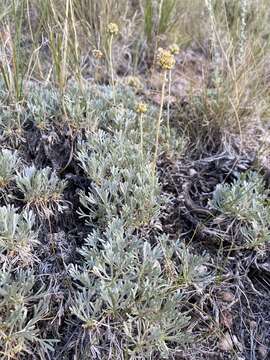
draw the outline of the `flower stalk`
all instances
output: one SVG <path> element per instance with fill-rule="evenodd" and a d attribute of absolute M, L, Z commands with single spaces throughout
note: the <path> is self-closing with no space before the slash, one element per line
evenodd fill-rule
<path fill-rule="evenodd" d="M 168 93 L 167 112 L 167 133 L 168 149 L 168 153 L 170 150 L 170 112 L 171 98 L 171 94 L 172 76 L 172 70 L 171 68 L 168 72 Z M 169 50 L 173 56 L 179 54 L 180 49 L 179 48 L 177 44 L 172 44 L 169 48 Z"/>
<path fill-rule="evenodd" d="M 113 62 L 112 47 L 114 36 L 116 36 L 118 34 L 119 30 L 118 25 L 114 23 L 109 23 L 107 27 L 107 32 L 109 36 L 109 62 L 111 78 L 111 83 L 113 95 L 113 102 L 115 106 L 115 82 L 114 75 Z"/>
<path fill-rule="evenodd" d="M 143 157 L 143 117 L 144 115 L 147 111 L 147 105 L 144 103 L 141 102 L 137 104 L 136 111 L 139 115 L 139 119 L 140 133 L 140 148 L 142 159 Z"/>
<path fill-rule="evenodd" d="M 161 94 L 161 98 L 159 112 L 158 119 L 156 125 L 156 129 L 155 146 L 153 162 L 152 167 L 153 176 L 154 176 L 156 168 L 157 159 L 158 155 L 159 139 L 160 132 L 160 128 L 162 117 L 164 103 L 165 93 L 165 89 L 167 78 L 167 70 L 165 70 L 163 74 L 163 80 Z"/>
<path fill-rule="evenodd" d="M 158 154 L 159 141 L 160 131 L 160 126 L 161 124 L 163 111 L 165 94 L 165 90 L 167 79 L 168 72 L 172 70 L 174 68 L 175 64 L 175 60 L 174 56 L 170 50 L 165 50 L 161 48 L 158 50 L 158 54 L 157 58 L 159 67 L 163 70 L 163 76 L 160 105 L 159 112 L 159 113 L 156 125 L 156 129 L 155 146 L 153 162 L 152 167 L 153 177 L 155 173 Z"/>

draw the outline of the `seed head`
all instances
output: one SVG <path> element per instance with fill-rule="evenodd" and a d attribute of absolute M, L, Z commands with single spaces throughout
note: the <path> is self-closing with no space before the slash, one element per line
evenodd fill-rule
<path fill-rule="evenodd" d="M 177 44 L 174 44 L 170 45 L 169 49 L 171 53 L 172 54 L 174 55 L 179 54 L 180 50 L 178 45 Z"/>
<path fill-rule="evenodd" d="M 158 51 L 157 59 L 158 61 L 158 65 L 164 70 L 172 70 L 175 65 L 175 60 L 174 56 L 170 51 L 159 48 Z"/>
<path fill-rule="evenodd" d="M 118 25 L 115 23 L 109 23 L 107 26 L 107 33 L 112 36 L 115 35 L 117 35 L 119 31 Z"/>
<path fill-rule="evenodd" d="M 101 59 L 103 57 L 103 53 L 99 50 L 98 49 L 94 49 L 92 52 L 94 58 L 97 59 Z"/>
<path fill-rule="evenodd" d="M 146 113 L 148 109 L 147 105 L 145 103 L 141 102 L 139 102 L 136 106 L 136 112 L 142 114 Z"/>

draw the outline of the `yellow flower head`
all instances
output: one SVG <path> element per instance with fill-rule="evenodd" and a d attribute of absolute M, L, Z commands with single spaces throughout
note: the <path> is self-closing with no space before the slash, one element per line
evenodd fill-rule
<path fill-rule="evenodd" d="M 112 36 L 115 35 L 117 35 L 119 31 L 118 25 L 115 23 L 109 23 L 107 26 L 107 33 Z"/>
<path fill-rule="evenodd" d="M 103 57 L 103 53 L 99 50 L 98 49 L 94 49 L 92 52 L 94 58 L 97 59 L 101 59 Z"/>
<path fill-rule="evenodd" d="M 136 112 L 142 114 L 146 113 L 148 109 L 146 104 L 142 102 L 139 102 L 136 106 Z"/>
<path fill-rule="evenodd" d="M 164 70 L 172 70 L 175 65 L 175 60 L 174 56 L 170 51 L 159 48 L 157 57 L 158 65 Z"/>
<path fill-rule="evenodd" d="M 169 48 L 170 52 L 174 55 L 179 54 L 180 50 L 178 45 L 176 44 L 172 44 Z"/>
<path fill-rule="evenodd" d="M 139 90 L 143 89 L 143 85 L 141 81 L 138 77 L 134 76 L 128 76 L 126 82 L 127 80 L 127 84 L 131 87 L 137 90 Z"/>

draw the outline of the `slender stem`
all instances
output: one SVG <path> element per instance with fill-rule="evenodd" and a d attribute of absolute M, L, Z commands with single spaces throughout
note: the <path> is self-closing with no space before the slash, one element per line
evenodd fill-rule
<path fill-rule="evenodd" d="M 172 75 L 172 71 L 170 70 L 169 69 L 169 74 L 168 91 L 168 95 L 167 112 L 167 136 L 168 146 L 168 150 L 170 150 L 170 110 L 171 92 Z"/>
<path fill-rule="evenodd" d="M 167 70 L 165 70 L 164 73 L 162 88 L 160 105 L 159 114 L 156 126 L 156 130 L 155 147 L 154 157 L 152 167 L 153 175 L 154 177 L 155 172 L 157 159 L 158 155 L 158 148 L 159 142 L 160 126 L 162 117 L 164 101 L 165 92 L 165 88 L 167 76 Z"/>
<path fill-rule="evenodd" d="M 111 79 L 111 83 L 113 95 L 113 100 L 115 106 L 115 92 L 114 77 L 113 64 L 112 51 L 112 47 L 113 35 L 110 36 L 109 45 L 109 61 L 110 65 Z"/>
<path fill-rule="evenodd" d="M 140 116 L 140 141 L 141 155 L 143 159 L 143 113 L 141 113 Z"/>

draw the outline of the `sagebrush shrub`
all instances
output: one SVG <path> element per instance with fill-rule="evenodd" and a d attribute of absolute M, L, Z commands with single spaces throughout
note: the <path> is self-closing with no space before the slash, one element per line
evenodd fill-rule
<path fill-rule="evenodd" d="M 16 104 L 16 106 L 12 106 L 6 107 L 0 111 L 0 133 L 3 139 L 5 139 L 7 144 L 13 145 L 11 146 L 15 148 L 23 141 L 22 127 L 23 119 L 23 110 L 21 104 Z"/>
<path fill-rule="evenodd" d="M 151 171 L 151 163 L 147 157 L 142 159 L 140 155 L 140 146 L 132 142 L 121 132 L 117 132 L 112 136 L 102 131 L 98 131 L 97 134 L 90 135 L 86 142 L 82 142 L 77 155 L 81 166 L 84 170 L 86 174 L 93 183 L 87 194 L 83 192 L 80 193 L 80 201 L 84 208 L 80 211 L 80 215 L 86 218 L 90 223 L 95 219 L 105 225 L 120 215 L 126 225 L 127 226 L 139 227 L 147 224 L 158 214 L 159 204 L 158 195 L 160 192 L 157 178 L 152 176 Z"/>
<path fill-rule="evenodd" d="M 5 188 L 14 178 L 21 162 L 21 160 L 19 159 L 17 151 L 12 151 L 8 149 L 2 149 L 0 152 L 0 188 Z"/>
<path fill-rule="evenodd" d="M 40 170 L 33 166 L 25 167 L 16 177 L 16 184 L 23 196 L 22 201 L 26 203 L 26 207 L 35 209 L 39 216 L 45 216 L 48 218 L 58 212 L 62 212 L 66 207 L 66 203 L 63 198 L 63 192 L 66 186 L 66 182 L 59 179 L 56 173 L 47 167 Z"/>
<path fill-rule="evenodd" d="M 28 93 L 26 107 L 25 120 L 31 120 L 38 128 L 43 129 L 48 126 L 50 121 L 57 118 L 60 114 L 60 98 L 59 94 L 55 88 L 51 87 L 46 87 L 34 84 L 31 84 Z"/>
<path fill-rule="evenodd" d="M 35 277 L 31 271 L 20 270 L 14 273 L 10 267 L 2 266 L 0 273 L 0 349 L 1 359 L 5 360 L 16 359 L 23 359 L 24 355 L 32 356 L 37 355 L 44 359 L 46 354 L 53 349 L 53 341 L 44 339 L 39 330 L 39 323 L 46 320 L 49 313 L 48 299 L 49 295 L 42 287 L 35 286 L 36 282 Z"/>
<path fill-rule="evenodd" d="M 87 130 L 91 129 L 95 124 L 97 120 L 94 115 L 95 111 L 95 107 L 93 103 L 93 91 L 90 87 L 86 86 L 82 89 L 75 84 L 71 84 L 64 95 L 63 104 L 64 108 L 63 110 L 67 120 L 71 125 L 77 129 L 84 128 Z"/>
<path fill-rule="evenodd" d="M 185 307 L 187 296 L 186 288 L 197 283 L 203 284 L 206 273 L 201 271 L 201 265 L 206 261 L 201 257 L 192 255 L 177 244 L 170 244 L 168 239 L 164 236 L 157 239 L 156 245 L 151 246 L 148 241 L 133 234 L 131 230 L 126 230 L 121 219 L 116 219 L 111 222 L 103 233 L 95 230 L 87 237 L 85 244 L 79 251 L 83 258 L 82 267 L 73 266 L 70 270 L 72 276 L 78 283 L 78 290 L 70 311 L 81 321 L 83 335 L 78 335 L 81 340 L 81 356 L 85 357 L 93 354 L 102 359 L 111 358 L 150 359 L 155 354 L 161 358 L 167 358 L 192 339 L 187 331 L 190 319 Z"/>
<path fill-rule="evenodd" d="M 213 198 L 211 203 L 213 207 L 221 211 L 225 214 L 236 218 L 244 222 L 249 222 L 253 220 L 259 221 L 267 216 L 267 202 L 268 192 L 265 188 L 265 184 L 262 176 L 255 172 L 241 174 L 232 184 L 218 184 L 213 195 Z"/>
<path fill-rule="evenodd" d="M 115 88 L 115 106 L 111 106 L 114 96 L 111 86 L 95 86 L 84 85 L 83 90 L 76 84 L 71 83 L 68 87 L 64 96 L 64 116 L 74 129 L 84 128 L 87 133 L 101 129 L 105 130 L 111 133 L 118 131 L 122 131 L 128 139 L 134 143 L 139 143 L 141 138 L 140 127 L 140 123 L 137 112 L 138 97 L 132 88 L 128 86 L 118 85 Z M 155 124 L 155 120 L 157 116 L 157 111 L 156 107 L 149 104 L 147 113 L 144 115 L 143 122 L 144 151 L 149 152 L 154 151 L 155 136 L 156 132 Z M 185 151 L 187 142 L 185 136 L 173 127 L 171 129 L 170 144 L 169 148 L 171 153 L 176 156 L 181 156 Z M 168 149 L 168 139 L 166 127 L 161 127 L 160 132 L 160 152 Z"/>
<path fill-rule="evenodd" d="M 1 253 L 0 263 L 6 262 L 11 263 L 15 266 L 18 262 L 20 266 L 27 266 L 37 259 L 33 251 L 38 242 L 37 238 L 38 236 L 37 231 L 34 230 L 35 218 L 32 211 L 24 211 L 20 213 L 12 206 L 8 205 L 7 207 L 0 207 L 0 255 Z"/>
<path fill-rule="evenodd" d="M 218 185 L 213 195 L 213 198 L 211 202 L 212 206 L 228 217 L 236 220 L 239 222 L 241 234 L 244 238 L 245 244 L 252 247 L 266 242 L 270 240 L 270 233 L 269 226 L 270 220 L 269 191 L 266 189 L 264 180 L 262 176 L 255 172 L 243 173 L 231 184 L 224 184 Z"/>

